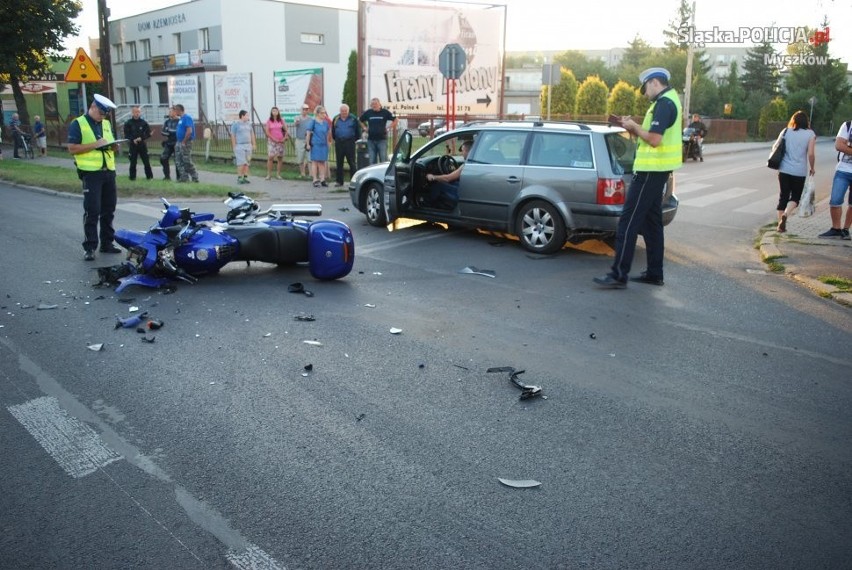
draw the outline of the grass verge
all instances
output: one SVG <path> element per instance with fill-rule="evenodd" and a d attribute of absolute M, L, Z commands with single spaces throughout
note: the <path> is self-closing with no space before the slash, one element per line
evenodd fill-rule
<path fill-rule="evenodd" d="M 836 287 L 839 291 L 844 292 L 848 292 L 852 291 L 852 280 L 845 278 L 837 276 L 819 276 L 817 279 L 823 283 Z"/>

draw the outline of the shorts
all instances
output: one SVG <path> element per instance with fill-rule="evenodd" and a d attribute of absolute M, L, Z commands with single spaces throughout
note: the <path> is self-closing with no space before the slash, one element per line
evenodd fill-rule
<path fill-rule="evenodd" d="M 848 193 L 848 204 L 852 207 L 852 191 L 849 191 L 852 184 L 852 172 L 836 170 L 833 179 L 830 200 L 830 207 L 841 207 L 843 202 L 844 194 Z"/>
<path fill-rule="evenodd" d="M 38 149 L 46 149 L 47 147 L 47 141 L 46 143 L 47 137 L 45 136 L 39 136 L 41 137 L 37 137 L 36 141 Z"/>
<path fill-rule="evenodd" d="M 236 166 L 243 166 L 249 164 L 250 162 L 252 152 L 252 148 L 251 144 L 237 144 L 234 148 L 234 153 L 236 160 Z"/>
<path fill-rule="evenodd" d="M 785 210 L 789 202 L 794 202 L 798 204 L 800 202 L 806 178 L 805 176 L 796 176 L 779 172 L 778 176 L 780 189 L 779 196 L 779 200 L 776 208 L 779 212 Z"/>
<path fill-rule="evenodd" d="M 268 157 L 282 157 L 283 159 L 285 149 L 283 141 L 279 142 L 269 140 L 267 141 L 268 151 Z"/>
<path fill-rule="evenodd" d="M 305 162 L 307 157 L 307 153 L 305 147 L 306 139 L 299 139 L 295 139 L 296 157 L 296 163 L 301 164 Z"/>

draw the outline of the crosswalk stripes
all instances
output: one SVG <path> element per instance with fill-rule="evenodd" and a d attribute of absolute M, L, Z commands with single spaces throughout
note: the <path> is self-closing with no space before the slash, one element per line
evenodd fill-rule
<path fill-rule="evenodd" d="M 738 187 L 734 187 L 725 190 L 687 199 L 681 201 L 681 204 L 693 207 L 704 207 L 726 201 L 732 199 L 739 198 L 757 192 L 757 189 L 753 189 Z"/>

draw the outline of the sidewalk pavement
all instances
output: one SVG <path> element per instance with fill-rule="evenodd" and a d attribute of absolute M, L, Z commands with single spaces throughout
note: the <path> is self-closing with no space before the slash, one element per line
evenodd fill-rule
<path fill-rule="evenodd" d="M 852 280 L 852 241 L 833 239 L 821 239 L 816 236 L 830 228 L 828 197 L 816 205 L 815 213 L 811 217 L 801 218 L 794 214 L 788 220 L 786 233 L 780 234 L 773 230 L 764 233 L 761 240 L 760 253 L 763 260 L 778 260 L 785 268 L 785 273 L 821 296 L 833 299 L 839 303 L 852 307 L 852 293 L 839 292 L 836 287 L 820 282 L 819 277 L 834 276 Z M 250 177 L 251 185 L 236 185 L 236 169 L 231 173 L 199 172 L 201 179 L 206 182 L 233 187 L 234 191 L 252 192 L 269 205 L 276 203 L 306 203 L 343 202 L 342 207 L 350 207 L 348 189 L 348 168 L 343 188 L 334 188 L 334 169 L 328 188 L 314 188 L 310 180 L 265 180 L 265 165 L 257 164 L 252 167 L 255 176 Z M 752 143 L 718 143 L 705 145 L 704 156 L 711 156 L 765 149 L 768 157 L 772 142 Z M 39 163 L 73 168 L 73 161 L 69 159 L 49 157 L 35 160 Z M 128 163 L 123 159 L 117 166 L 119 182 L 128 176 Z M 157 155 L 152 155 L 152 168 L 157 179 L 162 179 L 162 172 Z M 140 165 L 136 172 L 144 178 L 144 172 Z M 772 212 L 767 212 L 767 222 L 771 220 Z"/>

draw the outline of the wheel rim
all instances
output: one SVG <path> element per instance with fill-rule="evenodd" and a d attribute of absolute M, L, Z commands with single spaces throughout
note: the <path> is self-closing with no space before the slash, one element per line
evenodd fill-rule
<path fill-rule="evenodd" d="M 522 232 L 525 241 L 532 246 L 536 248 L 541 248 L 546 246 L 552 241 L 555 230 L 555 224 L 551 215 L 545 210 L 541 208 L 534 208 L 527 211 L 523 217 Z"/>
<path fill-rule="evenodd" d="M 366 207 L 368 219 L 377 220 L 381 217 L 382 213 L 381 194 L 375 187 L 371 187 L 367 194 Z"/>

